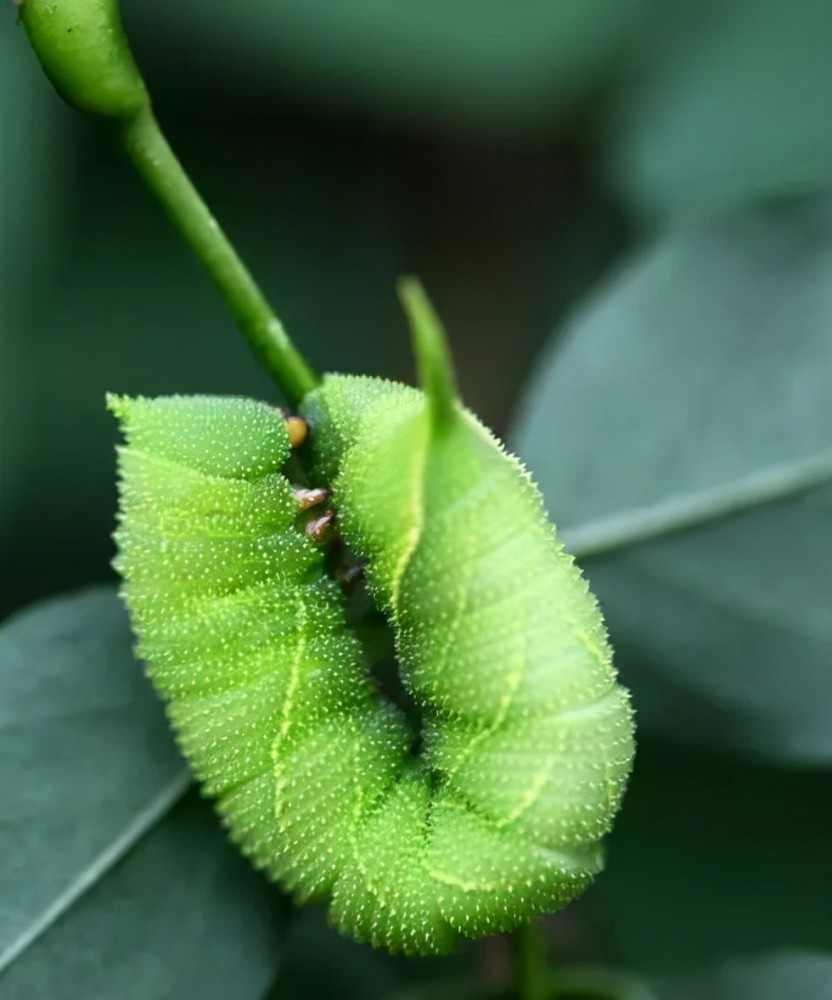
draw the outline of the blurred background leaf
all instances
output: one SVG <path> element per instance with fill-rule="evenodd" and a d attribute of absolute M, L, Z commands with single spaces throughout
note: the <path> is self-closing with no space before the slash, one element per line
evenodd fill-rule
<path fill-rule="evenodd" d="M 829 851 L 829 831 L 832 826 L 832 775 L 828 772 L 803 772 L 730 761 L 717 754 L 690 753 L 643 739 L 639 745 L 638 760 L 626 801 L 609 841 L 607 869 L 582 902 L 609 959 L 620 965 L 658 976 L 729 961 L 734 957 L 786 948 L 824 951 L 832 939 L 832 916 L 827 889 L 832 883 L 832 856 Z"/>
<path fill-rule="evenodd" d="M 275 893 L 227 842 L 209 806 L 193 791 L 125 858 L 1 976 L 2 997 L 17 1000 L 48 996 L 54 1000 L 142 1000 L 196 996 L 210 1000 L 261 1000 L 278 967 L 281 953 L 281 921 Z"/>
<path fill-rule="evenodd" d="M 695 745 L 732 748 L 777 760 L 810 763 L 832 762 L 832 619 L 832 533 L 829 529 L 832 505 L 832 203 L 810 199 L 791 206 L 745 213 L 711 226 L 677 232 L 640 257 L 582 312 L 537 372 L 515 434 L 519 450 L 534 471 L 569 547 L 579 556 L 603 605 L 626 682 L 632 686 L 641 729 Z"/>
<path fill-rule="evenodd" d="M 663 986 L 662 1000 L 700 1000 L 703 996 L 717 1000 L 824 1000 L 832 995 L 832 954 L 798 951 L 782 951 L 769 954 L 743 957 L 726 963 L 708 972 L 671 981 Z"/>
<path fill-rule="evenodd" d="M 4 860 L 0 878 L 0 967 L 7 965 L 151 826 L 184 791 L 189 781 L 186 768 L 174 745 L 162 707 L 131 654 L 132 638 L 123 606 L 113 591 L 101 589 L 47 601 L 6 622 L 0 630 L 0 679 L 4 696 L 0 710 L 0 755 L 3 765 L 0 794 L 3 804 L 0 851 Z"/>
<path fill-rule="evenodd" d="M 0 721 L 2 823 L 0 827 L 0 963 L 3 997 L 178 997 L 193 989 L 200 996 L 260 998 L 277 968 L 277 893 L 227 843 L 211 810 L 194 796 L 177 806 L 191 779 L 173 744 L 163 709 L 131 653 L 132 639 L 123 605 L 111 590 L 99 589 L 45 602 L 6 622 L 0 630 L 0 684 L 4 693 Z"/>
<path fill-rule="evenodd" d="M 829 71 L 828 40 L 832 34 L 832 5 L 826 0 L 805 0 L 797 5 L 786 0 L 701 0 L 695 5 L 669 4 L 629 52 L 628 69 L 613 101 L 606 174 L 630 205 L 653 220 L 667 222 L 678 216 L 712 215 L 761 198 L 792 196 L 828 186 L 832 179 L 832 137 L 827 110 L 832 102 L 832 75 Z"/>

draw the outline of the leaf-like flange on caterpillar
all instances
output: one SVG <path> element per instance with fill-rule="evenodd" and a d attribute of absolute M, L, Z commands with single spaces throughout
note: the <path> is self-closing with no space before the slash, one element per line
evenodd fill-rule
<path fill-rule="evenodd" d="M 378 695 L 345 617 L 345 594 L 327 572 L 322 549 L 301 527 L 292 485 L 280 471 L 291 446 L 278 410 L 252 401 L 201 397 L 110 401 L 128 440 L 120 455 L 121 518 L 118 562 L 139 645 L 193 768 L 247 856 L 301 898 L 329 898 L 335 925 L 356 938 L 413 954 L 448 950 L 458 931 L 471 937 L 508 929 L 563 905 L 584 889 L 601 866 L 600 840 L 610 827 L 631 766 L 633 734 L 627 693 L 617 685 L 602 620 L 584 579 L 559 544 L 528 474 L 456 399 L 440 332 L 431 315 L 417 310 L 415 338 L 427 393 L 373 378 L 331 375 L 303 402 L 315 463 L 313 487 L 330 488 L 341 534 L 365 566 L 368 591 L 392 623 L 402 679 L 423 713 L 422 753 L 412 755 L 412 736 L 400 712 Z"/>

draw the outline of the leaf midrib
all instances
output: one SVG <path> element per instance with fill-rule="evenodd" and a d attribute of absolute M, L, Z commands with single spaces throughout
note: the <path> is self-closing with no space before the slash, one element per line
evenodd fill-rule
<path fill-rule="evenodd" d="M 127 824 L 118 835 L 85 866 L 53 901 L 8 947 L 0 956 L 0 974 L 41 938 L 54 924 L 137 844 L 169 811 L 184 794 L 192 780 L 189 770 L 183 767 Z"/>
<path fill-rule="evenodd" d="M 787 498 L 821 485 L 832 478 L 832 448 L 827 448 L 799 460 L 765 467 L 738 479 L 703 490 L 661 500 L 656 503 L 631 509 L 564 530 L 559 534 L 567 549 L 578 559 L 600 555 L 724 518 L 755 507 Z"/>

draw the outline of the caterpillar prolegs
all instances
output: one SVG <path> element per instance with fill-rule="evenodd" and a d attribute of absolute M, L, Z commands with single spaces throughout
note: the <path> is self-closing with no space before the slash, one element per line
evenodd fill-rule
<path fill-rule="evenodd" d="M 378 690 L 322 544 L 307 533 L 286 467 L 292 448 L 281 411 L 251 400 L 207 397 L 109 398 L 128 442 L 119 452 L 121 505 L 117 562 L 142 657 L 167 705 L 182 748 L 242 851 L 300 899 L 329 899 L 332 922 L 355 938 L 409 954 L 447 951 L 458 933 L 473 937 L 511 928 L 563 905 L 583 890 L 602 865 L 600 842 L 617 810 L 631 763 L 634 733 L 626 691 L 617 684 L 601 616 L 581 574 L 559 544 L 529 474 L 455 398 L 441 337 L 424 329 L 416 338 L 424 391 L 369 377 L 329 375 L 300 407 L 309 426 L 310 486 L 329 488 L 340 535 L 365 566 L 367 590 L 391 624 L 403 684 L 420 708 L 422 730 L 415 735 L 401 710 Z"/>

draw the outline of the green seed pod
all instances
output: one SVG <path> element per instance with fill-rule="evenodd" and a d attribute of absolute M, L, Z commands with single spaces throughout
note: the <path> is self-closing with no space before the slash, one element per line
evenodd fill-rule
<path fill-rule="evenodd" d="M 283 469 L 292 451 L 284 419 L 277 409 L 247 400 L 194 397 L 109 400 L 128 440 L 119 459 L 121 507 L 117 565 L 149 675 L 167 703 L 182 747 L 242 851 L 300 899 L 327 899 L 335 926 L 358 939 L 410 954 L 447 951 L 458 933 L 472 937 L 510 929 L 565 904 L 583 890 L 602 866 L 601 842 L 621 801 L 633 754 L 632 718 L 626 691 L 617 684 L 602 619 L 586 584 L 546 518 L 539 493 L 524 469 L 456 399 L 439 329 L 422 316 L 415 333 L 425 392 L 375 378 L 330 375 L 303 402 L 312 453 L 312 486 L 330 489 L 340 535 L 365 568 L 368 593 L 392 626 L 402 681 L 422 714 L 418 733 L 372 680 L 358 633 L 346 619 L 347 599 L 330 572 L 325 545 L 304 528 L 304 504 Z"/>
<path fill-rule="evenodd" d="M 63 98 L 81 110 L 127 121 L 149 105 L 149 98 L 124 34 L 116 0 L 21 0 L 20 17 L 32 45 L 47 75 Z"/>

